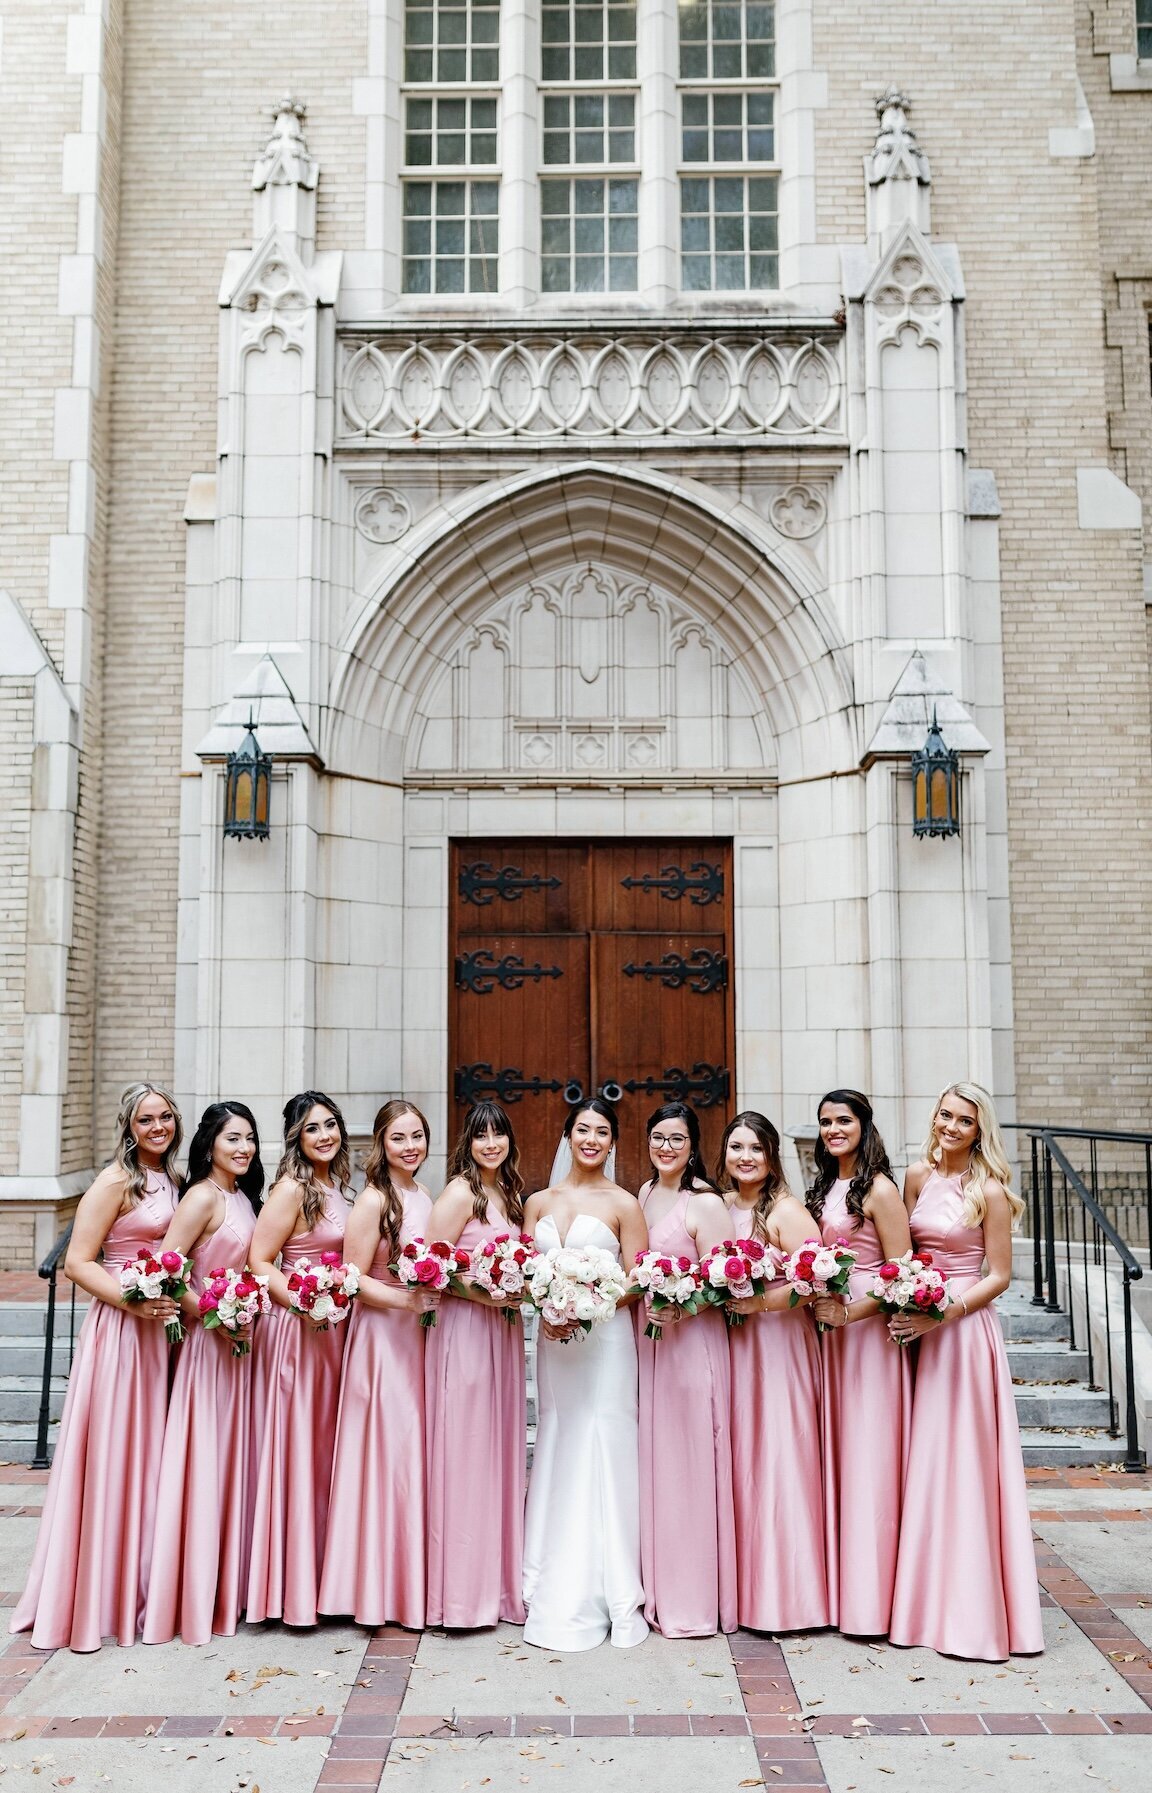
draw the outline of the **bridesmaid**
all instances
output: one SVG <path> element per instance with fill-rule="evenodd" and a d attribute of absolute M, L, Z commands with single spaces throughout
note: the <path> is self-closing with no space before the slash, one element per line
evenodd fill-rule
<path fill-rule="evenodd" d="M 286 1274 L 300 1258 L 315 1260 L 325 1251 L 342 1251 L 348 1206 L 344 1193 L 351 1172 L 347 1130 L 337 1105 L 319 1091 L 306 1091 L 291 1098 L 284 1108 L 284 1148 L 273 1187 L 256 1224 L 248 1258 L 254 1273 L 268 1277 L 273 1310 L 257 1330 L 253 1367 L 254 1468 L 251 1552 L 246 1604 L 249 1623 L 277 1617 L 292 1626 L 314 1626 L 324 1547 L 342 1355 L 348 1321 L 325 1328 L 290 1309 Z"/>
<path fill-rule="evenodd" d="M 700 1637 L 737 1627 L 737 1582 L 730 1430 L 731 1381 L 726 1319 L 713 1307 L 691 1318 L 662 1314 L 663 1338 L 658 1342 L 645 1337 L 646 1307 L 637 1306 L 642 1576 L 646 1595 L 645 1618 L 667 1637 Z M 708 1178 L 701 1159 L 699 1122 L 692 1107 L 673 1101 L 658 1108 L 647 1122 L 648 1146 L 655 1175 L 639 1191 L 651 1249 L 696 1260 L 731 1234 L 727 1208 Z"/>
<path fill-rule="evenodd" d="M 999 1318 L 992 1303 L 1011 1283 L 1011 1233 L 1025 1206 L 1010 1186 L 1010 1168 L 991 1098 L 981 1086 L 963 1081 L 946 1089 L 936 1103 L 922 1159 L 907 1171 L 905 1193 L 915 1245 L 930 1252 L 935 1266 L 948 1277 L 952 1301 L 941 1321 L 918 1314 L 896 1315 L 888 1328 L 900 1340 L 920 1339 L 890 1639 L 899 1645 L 927 1645 L 944 1654 L 991 1661 L 1044 1649 L 1032 1535 L 1013 1389 Z M 963 1573 L 957 1572 L 957 1541 L 963 1542 Z"/>
<path fill-rule="evenodd" d="M 510 1325 L 505 1313 L 482 1290 L 472 1287 L 445 1302 L 427 1347 L 428 1521 L 427 1624 L 459 1628 L 491 1627 L 501 1621 L 524 1623 L 522 1592 L 523 1520 L 526 1475 L 525 1428 L 524 1333 L 518 1313 Z M 523 1186 L 511 1123 L 500 1104 L 482 1101 L 470 1110 L 449 1165 L 449 1181 L 433 1207 L 428 1236 L 471 1249 L 500 1234 L 519 1231 L 523 1222 Z"/>
<path fill-rule="evenodd" d="M 730 1331 L 732 1394 L 731 1414 L 739 1624 L 765 1633 L 824 1627 L 831 1623 L 825 1560 L 821 1446 L 822 1380 L 817 1332 L 804 1303 L 790 1308 L 788 1288 L 779 1275 L 763 1294 L 732 1305 L 735 1313 L 753 1317 Z M 720 1145 L 717 1180 L 729 1194 L 730 1231 L 737 1238 L 755 1237 L 769 1247 L 775 1268 L 814 1235 L 811 1215 L 787 1187 L 781 1162 L 779 1132 L 762 1113 L 747 1110 L 730 1120 Z"/>
<path fill-rule="evenodd" d="M 245 1104 L 227 1100 L 207 1107 L 189 1147 L 188 1185 L 165 1235 L 164 1246 L 192 1258 L 192 1275 L 183 1301 L 186 1337 L 179 1354 L 165 1430 L 143 1639 L 147 1643 L 169 1642 L 178 1630 L 185 1643 L 204 1644 L 215 1634 L 234 1636 L 246 1589 L 251 1392 L 250 1355 L 234 1356 L 234 1336 L 219 1329 L 206 1331 L 200 1321 L 198 1297 L 211 1271 L 245 1268 L 264 1183 L 255 1118 Z"/>
<path fill-rule="evenodd" d="M 418 1288 L 404 1289 L 388 1271 L 401 1246 L 414 1238 L 427 1238 L 432 1201 L 415 1176 L 428 1154 L 429 1130 L 423 1113 L 405 1100 L 391 1100 L 378 1111 L 365 1167 L 366 1185 L 355 1201 L 345 1232 L 344 1258 L 361 1269 L 360 1291 L 348 1328 L 333 1460 L 334 1464 L 319 1609 L 326 1614 L 353 1614 L 360 1625 L 398 1624 L 422 1630 L 425 1612 L 425 1333 L 418 1316 L 436 1309 L 440 1296 Z"/>
<path fill-rule="evenodd" d="M 114 1156 L 78 1203 L 65 1263 L 66 1275 L 93 1298 L 80 1332 L 31 1569 L 9 1629 L 30 1632 L 34 1648 L 95 1651 L 107 1635 L 128 1646 L 134 1642 L 144 1608 L 168 1389 L 168 1348 L 164 1326 L 179 1310 L 171 1299 L 125 1304 L 116 1272 L 142 1250 L 157 1250 L 175 1210 L 179 1182 L 174 1162 L 183 1135 L 177 1106 L 162 1087 L 141 1081 L 122 1094 Z"/>
<path fill-rule="evenodd" d="M 868 1099 L 858 1091 L 842 1088 L 825 1095 L 818 1108 L 819 1136 L 815 1149 L 816 1177 L 808 1193 L 808 1206 L 826 1244 L 842 1240 L 857 1254 L 847 1302 L 828 1297 L 814 1303 L 815 1318 L 829 1329 L 823 1338 L 825 1531 L 831 1622 L 850 1635 L 879 1636 L 889 1632 L 911 1407 L 910 1370 L 906 1353 L 893 1347 L 878 1305 L 866 1293 L 880 1263 L 911 1250 L 908 1221 Z"/>

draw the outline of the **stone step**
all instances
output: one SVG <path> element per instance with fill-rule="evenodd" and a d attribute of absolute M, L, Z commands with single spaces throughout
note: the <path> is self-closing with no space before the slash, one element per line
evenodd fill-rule
<path fill-rule="evenodd" d="M 1123 1462 L 1126 1453 L 1123 1439 L 1111 1439 L 1106 1430 L 1094 1428 L 1082 1431 L 1060 1428 L 1044 1429 L 1025 1427 L 1020 1431 L 1024 1462 L 1027 1467 L 1078 1467 L 1090 1469 L 1096 1466 Z"/>
<path fill-rule="evenodd" d="M 0 1336 L 0 1377 L 40 1377 L 43 1368 L 44 1350 L 43 1339 L 28 1335 Z M 56 1334 L 53 1347 L 53 1374 L 66 1378 L 69 1370 L 70 1348 L 66 1330 L 63 1336 Z"/>
<path fill-rule="evenodd" d="M 0 1463 L 30 1464 L 35 1454 L 37 1428 L 35 1422 L 19 1422 L 5 1421 L 0 1423 Z M 59 1430 L 58 1425 L 52 1424 L 49 1429 L 48 1440 L 48 1455 L 52 1455 Z"/>
<path fill-rule="evenodd" d="M 31 1302 L 0 1302 L 0 1337 L 43 1337 L 46 1325 L 47 1306 Z M 71 1323 L 70 1284 L 58 1293 L 55 1317 L 55 1333 L 68 1335 Z M 77 1302 L 75 1324 L 77 1334 L 87 1309 L 87 1297 Z"/>
<path fill-rule="evenodd" d="M 1063 1312 L 1049 1313 L 1043 1308 L 1032 1307 L 1031 1302 L 1002 1296 L 996 1304 L 1005 1338 L 1009 1342 L 1067 1340 L 1069 1332 L 1068 1318 Z"/>
<path fill-rule="evenodd" d="M 34 1421 L 38 1420 L 41 1394 L 40 1377 L 0 1375 L 0 1422 L 15 1421 Z M 49 1413 L 53 1421 L 60 1417 L 67 1388 L 67 1379 L 61 1375 L 52 1379 L 49 1394 Z"/>
<path fill-rule="evenodd" d="M 1014 1386 L 1015 1404 L 1021 1428 L 1108 1428 L 1111 1416 L 1107 1393 L 1083 1383 L 1064 1386 L 1039 1382 L 1026 1382 Z"/>
<path fill-rule="evenodd" d="M 1053 1383 L 1086 1382 L 1088 1374 L 1088 1355 L 1086 1351 L 1069 1349 L 1066 1343 L 1056 1340 L 1042 1340 L 1008 1344 L 1007 1353 L 1012 1376 L 1015 1381 Z"/>

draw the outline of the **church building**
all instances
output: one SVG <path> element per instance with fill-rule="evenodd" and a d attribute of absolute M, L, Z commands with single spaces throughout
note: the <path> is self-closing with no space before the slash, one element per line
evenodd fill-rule
<path fill-rule="evenodd" d="M 327 1091 L 362 1142 L 382 1101 L 403 1092 L 431 1118 L 433 1183 L 467 1104 L 495 1095 L 514 1118 L 531 1187 L 545 1177 L 568 1099 L 597 1089 L 621 1105 L 621 1181 L 640 1181 L 644 1118 L 669 1095 L 697 1105 L 710 1152 L 736 1107 L 762 1108 L 782 1130 L 790 1177 L 802 1177 L 822 1091 L 845 1083 L 870 1092 L 895 1163 L 916 1155 L 937 1090 L 957 1077 L 986 1083 L 1007 1119 L 1140 1127 L 1149 1084 L 1152 833 L 1146 520 L 1152 500 L 1152 0 L 983 0 L 982 5 L 766 0 L 53 0 L 6 18 L 2 49 L 8 326 L 0 356 L 4 504 L 0 524 L 0 1266 L 32 1267 L 107 1154 L 120 1088 L 142 1077 L 172 1088 L 188 1122 L 220 1095 L 251 1103 L 274 1167 L 283 1100 L 302 1087 Z"/>

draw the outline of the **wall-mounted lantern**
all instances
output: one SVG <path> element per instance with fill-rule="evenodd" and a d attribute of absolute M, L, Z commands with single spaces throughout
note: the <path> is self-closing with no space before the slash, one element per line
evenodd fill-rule
<path fill-rule="evenodd" d="M 940 731 L 934 705 L 931 725 L 922 748 L 910 756 L 913 781 L 913 828 L 915 836 L 950 836 L 960 834 L 960 769 L 958 754 L 946 744 Z"/>
<path fill-rule="evenodd" d="M 271 760 L 261 749 L 254 732 L 254 722 L 250 712 L 246 734 L 239 748 L 226 757 L 224 832 L 226 838 L 267 840 L 270 834 L 269 814 L 270 810 Z"/>

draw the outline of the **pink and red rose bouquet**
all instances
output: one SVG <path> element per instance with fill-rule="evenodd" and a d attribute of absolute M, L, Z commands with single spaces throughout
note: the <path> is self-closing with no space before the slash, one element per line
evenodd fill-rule
<path fill-rule="evenodd" d="M 270 1311 L 271 1304 L 267 1289 L 268 1278 L 256 1275 L 247 1270 L 217 1268 L 210 1272 L 200 1293 L 198 1302 L 202 1325 L 207 1330 L 219 1329 L 232 1335 L 232 1355 L 237 1357 L 247 1355 L 251 1348 L 250 1338 L 238 1336 L 249 1332 L 257 1317 Z"/>
<path fill-rule="evenodd" d="M 316 1264 L 305 1258 L 297 1260 L 287 1278 L 291 1310 L 316 1322 L 317 1330 L 327 1330 L 330 1323 L 338 1323 L 349 1317 L 352 1303 L 359 1291 L 361 1274 L 356 1266 L 342 1261 L 339 1251 L 324 1251 Z"/>
<path fill-rule="evenodd" d="M 841 1239 L 828 1246 L 817 1239 L 811 1239 L 784 1261 L 783 1274 L 790 1287 L 789 1305 L 794 1306 L 806 1296 L 830 1296 L 846 1300 L 850 1289 L 850 1276 L 858 1255 Z M 817 1322 L 818 1331 L 828 1330 L 823 1323 Z"/>
<path fill-rule="evenodd" d="M 187 1290 L 191 1261 L 178 1251 L 165 1251 L 156 1256 L 144 1249 L 135 1258 L 124 1265 L 118 1272 L 123 1301 L 136 1304 L 167 1297 L 178 1302 Z M 183 1326 L 178 1315 L 166 1321 L 165 1332 L 170 1343 L 179 1344 L 184 1336 Z"/>
<path fill-rule="evenodd" d="M 706 1253 L 699 1266 L 705 1300 L 723 1307 L 729 1325 L 736 1326 L 743 1323 L 743 1316 L 732 1312 L 729 1303 L 736 1300 L 745 1300 L 763 1292 L 764 1287 L 775 1278 L 775 1270 L 767 1248 L 761 1241 L 754 1238 L 744 1238 L 735 1241 L 726 1240 Z"/>
<path fill-rule="evenodd" d="M 930 1253 L 913 1249 L 894 1260 L 887 1261 L 880 1266 L 868 1292 L 890 1314 L 909 1311 L 940 1320 L 953 1301 L 947 1281 L 935 1267 Z M 906 1337 L 899 1337 L 898 1341 L 902 1346 L 910 1342 Z"/>
<path fill-rule="evenodd" d="M 536 1257 L 534 1242 L 528 1235 L 507 1233 L 485 1241 L 472 1253 L 468 1281 L 495 1299 L 505 1301 L 503 1312 L 509 1323 L 515 1323 L 520 1305 L 525 1296 Z"/>
<path fill-rule="evenodd" d="M 649 1318 L 644 1335 L 658 1342 L 662 1336 L 662 1328 L 658 1322 L 659 1315 L 671 1309 L 679 1309 L 690 1314 L 697 1313 L 703 1299 L 703 1281 L 700 1265 L 685 1255 L 672 1256 L 652 1249 L 638 1253 L 631 1272 L 633 1284 L 645 1291 Z"/>
<path fill-rule="evenodd" d="M 427 1243 L 421 1238 L 414 1238 L 401 1247 L 396 1262 L 390 1267 L 393 1274 L 404 1287 L 422 1287 L 431 1292 L 442 1293 L 471 1270 L 472 1260 L 469 1251 L 440 1240 Z M 432 1309 L 420 1314 L 420 1324 L 426 1328 L 436 1325 L 436 1314 Z"/>

